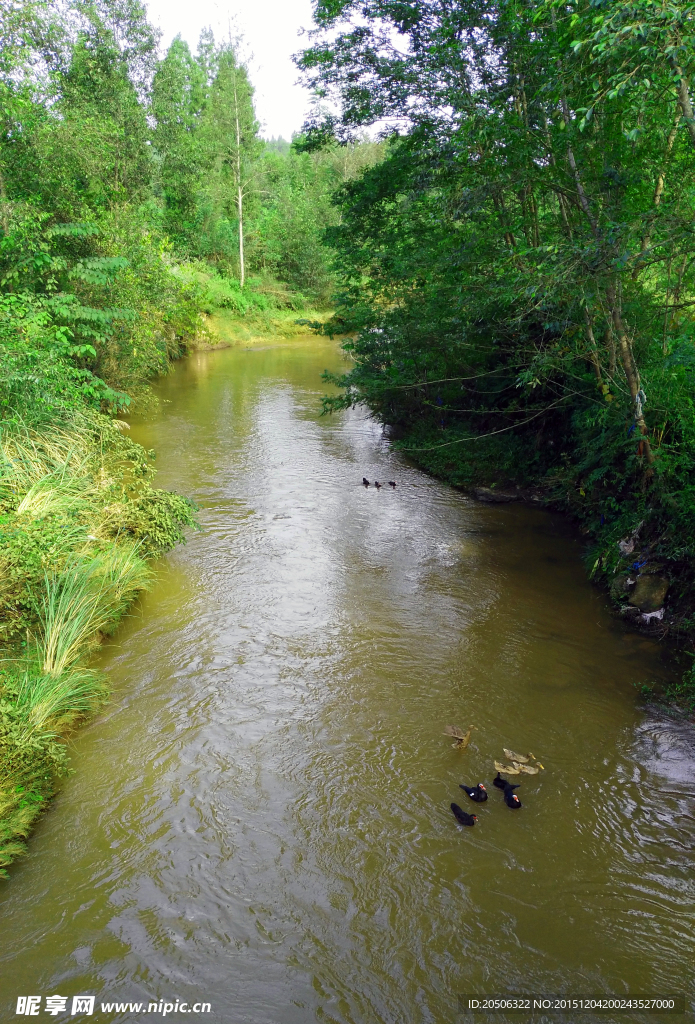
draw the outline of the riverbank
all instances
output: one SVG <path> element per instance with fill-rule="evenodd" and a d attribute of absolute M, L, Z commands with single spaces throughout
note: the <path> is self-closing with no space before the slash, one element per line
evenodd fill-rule
<path fill-rule="evenodd" d="M 0 498 L 0 583 L 2 671 L 0 675 L 0 875 L 25 848 L 25 839 L 68 769 L 66 738 L 80 723 L 93 715 L 109 699 L 108 679 L 88 666 L 91 656 L 105 636 L 110 635 L 142 591 L 152 584 L 150 561 L 184 539 L 184 529 L 195 526 L 194 506 L 178 494 L 154 488 L 154 454 L 129 440 L 127 423 L 84 411 L 39 429 L 4 431 L 1 439 L 2 487 Z"/>
<path fill-rule="evenodd" d="M 192 342 L 191 351 L 214 351 L 220 349 L 261 343 L 272 337 L 288 340 L 307 335 L 307 321 L 313 322 L 327 320 L 331 314 L 327 309 L 310 307 L 299 311 L 292 309 L 281 309 L 262 311 L 257 310 L 245 315 L 226 310 L 219 310 L 206 317 L 206 331 Z"/>

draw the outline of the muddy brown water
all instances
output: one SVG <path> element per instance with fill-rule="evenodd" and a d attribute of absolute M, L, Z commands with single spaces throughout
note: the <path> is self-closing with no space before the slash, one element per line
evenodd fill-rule
<path fill-rule="evenodd" d="M 193 496 L 200 504 L 203 530 L 158 564 L 158 581 L 98 660 L 115 684 L 112 705 L 73 740 L 74 772 L 31 839 L 30 850 L 1 888 L 1 1019 L 14 1019 L 17 995 L 95 994 L 98 1020 L 160 1020 L 133 1011 L 102 1013 L 100 1002 L 176 1000 L 213 1004 L 207 1016 L 170 1016 L 236 1024 L 456 1022 L 458 994 L 537 993 L 694 993 L 695 746 L 690 725 L 640 703 L 634 686 L 668 672 L 663 649 L 613 620 L 602 595 L 587 583 L 576 538 L 563 520 L 522 506 L 483 506 L 418 471 L 392 452 L 379 427 L 361 410 L 320 418 L 321 370 L 340 367 L 343 357 L 329 341 L 305 340 L 193 355 L 159 385 L 160 411 L 133 424 L 133 436 L 158 452 L 159 482 Z M 510 811 L 490 784 L 503 746 L 537 755 L 546 771 L 521 781 L 522 810 Z M 460 828 L 448 808 L 452 800 L 475 811 L 458 784 L 480 781 L 491 790 L 475 828 Z M 476 727 L 468 750 L 458 753 L 441 733 L 447 723 Z M 362 475 L 398 481 L 397 490 L 360 487 Z M 596 1020 L 677 1020 L 635 1013 Z M 529 1017 L 504 1014 L 489 1020 L 521 1022 Z"/>

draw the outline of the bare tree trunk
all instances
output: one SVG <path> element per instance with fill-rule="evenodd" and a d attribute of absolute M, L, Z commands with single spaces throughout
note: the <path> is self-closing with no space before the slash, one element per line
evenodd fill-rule
<path fill-rule="evenodd" d="M 571 145 L 568 143 L 567 149 L 568 161 L 574 178 L 581 207 L 591 227 L 593 235 L 597 238 L 599 234 L 597 222 L 593 216 L 587 196 L 584 189 Z M 570 124 L 570 115 L 568 105 L 564 95 L 561 99 L 561 105 L 564 119 L 568 129 Z"/>
<path fill-rule="evenodd" d="M 610 325 L 607 325 L 604 335 L 604 347 L 609 351 L 609 375 L 612 380 L 615 376 L 617 365 L 617 354 L 614 335 Z"/>
<path fill-rule="evenodd" d="M 648 430 L 643 411 L 644 399 L 644 392 L 641 387 L 639 372 L 634 357 L 631 342 L 624 324 L 615 281 L 611 280 L 607 287 L 606 292 L 613 330 L 617 339 L 621 360 L 628 384 L 633 404 L 635 423 L 640 433 L 640 447 L 650 468 L 654 461 L 654 457 L 648 437 Z M 585 191 L 571 145 L 568 144 L 567 151 L 569 164 L 574 178 L 581 207 L 590 225 L 595 239 L 600 242 L 601 234 L 599 226 L 592 213 L 588 198 Z M 569 108 L 563 96 L 561 102 L 566 124 L 569 125 Z"/>
<path fill-rule="evenodd" d="M 598 384 L 602 385 L 602 378 L 600 365 L 597 346 L 590 316 L 586 306 L 583 310 L 586 332 L 590 347 L 589 359 L 592 364 Z"/>
<path fill-rule="evenodd" d="M 561 191 L 557 190 L 556 193 L 558 200 L 562 223 L 568 238 L 572 239 L 572 233 L 567 210 L 567 200 Z M 543 119 L 547 152 L 551 165 L 555 168 L 557 164 L 549 129 L 548 120 L 544 112 Z"/>
<path fill-rule="evenodd" d="M 640 433 L 645 456 L 649 467 L 654 463 L 654 457 L 648 437 L 648 431 L 643 411 L 644 392 L 642 391 L 638 369 L 634 359 L 631 343 L 623 322 L 615 283 L 611 282 L 607 288 L 606 294 L 610 310 L 613 327 L 617 338 L 622 363 L 632 398 L 634 409 L 635 423 Z"/>
<path fill-rule="evenodd" d="M 238 188 L 237 200 L 239 228 L 239 250 L 240 272 L 240 284 L 243 290 L 245 282 L 244 236 L 243 227 L 243 193 L 240 185 Z"/>
<path fill-rule="evenodd" d="M 505 240 L 512 251 L 515 247 L 515 239 L 509 228 L 503 196 L 492 191 L 491 198 L 496 212 L 497 212 L 504 234 Z M 488 154 L 480 145 L 477 146 L 478 151 L 481 161 L 486 159 Z"/>
<path fill-rule="evenodd" d="M 690 96 L 689 86 L 688 81 L 681 68 L 673 62 L 671 67 L 675 73 L 679 75 L 678 92 L 678 101 L 692 141 L 695 146 L 695 114 Z"/>
<path fill-rule="evenodd" d="M 492 195 L 493 204 L 497 213 L 504 232 L 504 237 L 510 249 L 514 250 L 516 242 L 513 235 L 508 226 L 508 221 L 506 211 L 503 200 L 500 196 Z"/>
<path fill-rule="evenodd" d="M 683 279 L 688 263 L 688 256 L 686 253 L 683 257 L 677 276 L 677 283 L 671 295 L 670 290 L 672 259 L 669 258 L 666 297 L 666 305 L 663 330 L 662 347 L 663 354 L 667 355 L 667 335 L 672 308 L 674 311 L 678 306 L 680 299 Z"/>
<path fill-rule="evenodd" d="M 529 246 L 540 246 L 540 234 L 538 212 L 532 183 L 533 173 L 532 161 L 527 160 L 527 168 L 528 180 L 522 188 L 520 195 L 520 203 L 522 208 L 524 220 L 524 230 Z M 514 88 L 514 100 L 517 113 L 524 126 L 528 137 L 529 131 L 528 106 L 523 75 L 515 75 L 516 80 Z M 527 221 L 530 221 L 530 227 L 527 226 Z"/>

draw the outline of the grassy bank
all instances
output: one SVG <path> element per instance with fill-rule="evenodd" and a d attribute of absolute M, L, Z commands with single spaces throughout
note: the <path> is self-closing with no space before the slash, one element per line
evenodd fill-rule
<path fill-rule="evenodd" d="M 309 323 L 327 320 L 332 312 L 327 302 L 303 294 L 268 274 L 251 277 L 242 291 L 236 279 L 225 277 L 204 263 L 191 263 L 177 270 L 185 286 L 197 288 L 201 308 L 205 317 L 204 327 L 190 345 L 197 350 L 207 350 L 249 344 L 272 337 L 290 338 L 310 333 Z"/>
<path fill-rule="evenodd" d="M 194 509 L 184 497 L 152 487 L 152 455 L 128 439 L 126 425 L 99 414 L 82 412 L 40 429 L 5 429 L 0 439 L 0 580 L 2 667 L 0 674 L 0 874 L 25 847 L 23 841 L 68 768 L 65 739 L 71 730 L 101 707 L 109 696 L 107 680 L 88 666 L 90 655 L 103 637 L 111 633 L 137 596 L 149 586 L 152 575 L 147 560 L 181 541 L 185 527 L 194 525 Z"/>

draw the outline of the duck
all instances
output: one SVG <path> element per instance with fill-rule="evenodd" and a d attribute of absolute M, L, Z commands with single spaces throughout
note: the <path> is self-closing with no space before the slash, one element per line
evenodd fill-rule
<path fill-rule="evenodd" d="M 465 734 L 458 727 L 447 725 L 444 730 L 444 734 L 455 738 L 455 742 L 451 745 L 454 747 L 461 750 L 465 749 L 468 745 L 472 731 L 475 727 L 471 725 Z"/>
<path fill-rule="evenodd" d="M 362 482 L 363 486 L 367 489 L 370 485 L 370 484 L 369 480 L 365 477 L 363 477 Z"/>
<path fill-rule="evenodd" d="M 519 784 L 510 784 L 507 780 L 503 779 L 498 771 L 496 778 L 493 781 L 493 785 L 499 789 L 504 790 L 507 786 L 511 786 L 512 789 L 519 788 Z"/>
<path fill-rule="evenodd" d="M 374 483 L 375 488 L 380 489 L 382 485 L 379 481 L 375 480 Z"/>
<path fill-rule="evenodd" d="M 513 791 L 518 786 L 508 783 L 504 789 L 504 800 L 508 807 L 515 809 L 519 809 L 522 805 L 520 799 Z"/>
<path fill-rule="evenodd" d="M 476 802 L 484 802 L 489 798 L 486 789 L 483 783 L 479 783 L 474 787 L 470 787 L 460 783 L 460 788 L 464 790 L 471 799 Z"/>
<path fill-rule="evenodd" d="M 512 763 L 516 762 L 521 763 L 529 763 L 530 758 L 524 755 L 516 753 L 506 748 L 503 748 L 504 754 Z"/>
<path fill-rule="evenodd" d="M 473 814 L 469 814 L 457 805 L 458 804 L 451 802 L 451 810 L 459 823 L 466 826 L 473 826 L 477 820 L 477 816 Z"/>
<path fill-rule="evenodd" d="M 390 487 L 391 487 L 395 489 L 396 485 L 396 481 L 392 480 L 388 481 Z"/>

